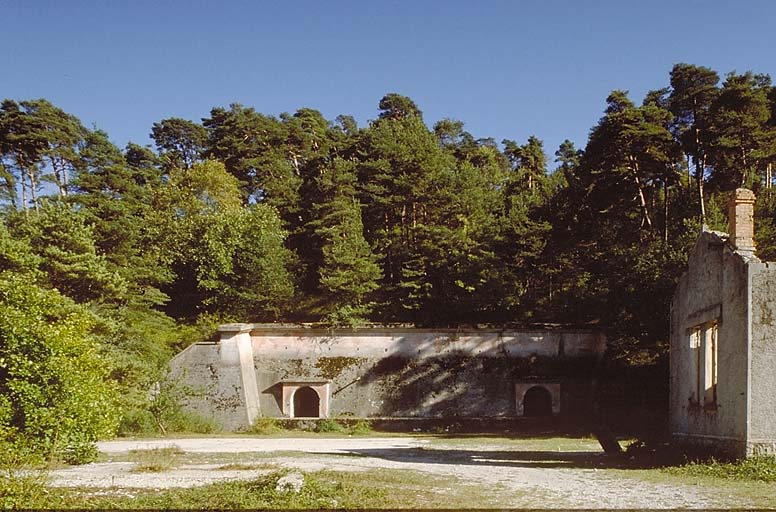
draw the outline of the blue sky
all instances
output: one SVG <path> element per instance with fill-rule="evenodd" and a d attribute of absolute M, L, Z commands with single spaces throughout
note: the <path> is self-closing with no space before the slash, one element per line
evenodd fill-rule
<path fill-rule="evenodd" d="M 199 121 L 213 107 L 238 102 L 272 116 L 302 107 L 317 108 L 330 120 L 341 114 L 352 114 L 361 126 L 377 116 L 379 98 L 390 91 L 407 95 L 419 105 L 429 126 L 444 117 L 460 119 L 475 137 L 511 138 L 521 143 L 532 133 L 544 141 L 548 155 L 567 137 L 583 148 L 589 130 L 601 116 L 606 96 L 614 88 L 630 90 L 633 101 L 640 102 L 646 91 L 668 85 L 668 73 L 675 62 L 686 62 L 711 67 L 723 75 L 731 70 L 776 74 L 776 1 L 675 0 L 671 1 L 518 1 L 208 1 L 136 0 L 70 1 L 0 0 L 0 97 L 20 100 L 42 97 L 106 132 L 121 147 L 129 140 L 148 145 L 152 123 L 171 116 Z"/>

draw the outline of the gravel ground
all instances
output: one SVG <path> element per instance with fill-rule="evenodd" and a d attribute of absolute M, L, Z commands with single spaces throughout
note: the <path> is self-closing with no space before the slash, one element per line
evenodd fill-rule
<path fill-rule="evenodd" d="M 375 469 L 413 470 L 418 472 L 459 479 L 486 488 L 488 496 L 509 507 L 654 508 L 692 508 L 747 507 L 746 502 L 728 500 L 713 489 L 694 486 L 651 483 L 606 471 L 574 464 L 575 460 L 603 457 L 593 444 L 588 451 L 557 452 L 557 458 L 549 452 L 522 451 L 513 444 L 497 450 L 492 442 L 481 445 L 456 442 L 449 445 L 420 438 L 214 438 L 110 441 L 99 443 L 100 451 L 110 455 L 120 455 L 132 450 L 175 446 L 188 453 L 257 453 L 257 468 L 267 464 L 304 470 L 365 471 Z M 129 493 L 132 488 L 162 488 L 195 486 L 221 480 L 248 479 L 266 472 L 270 469 L 218 470 L 223 464 L 186 464 L 161 473 L 132 473 L 133 462 L 107 462 L 51 471 L 52 484 L 58 486 L 118 487 Z M 289 456 L 288 451 L 303 452 L 301 456 Z M 284 452 L 274 457 L 267 452 Z"/>

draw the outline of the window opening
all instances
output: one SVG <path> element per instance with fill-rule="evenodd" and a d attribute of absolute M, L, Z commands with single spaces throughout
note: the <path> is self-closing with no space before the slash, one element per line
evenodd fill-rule
<path fill-rule="evenodd" d="M 691 386 L 690 403 L 697 405 L 712 408 L 716 406 L 717 398 L 718 364 L 718 321 L 712 321 L 692 327 L 689 331 L 689 349 L 690 353 L 689 366 L 689 380 Z"/>

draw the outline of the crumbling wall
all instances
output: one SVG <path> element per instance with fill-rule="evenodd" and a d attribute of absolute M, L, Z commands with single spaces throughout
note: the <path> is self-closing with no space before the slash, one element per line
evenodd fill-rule
<path fill-rule="evenodd" d="M 244 398 L 242 378 L 239 364 L 235 364 L 222 354 L 224 347 L 216 343 L 194 343 L 174 357 L 170 364 L 172 381 L 177 385 L 184 385 L 188 387 L 185 405 L 188 410 L 202 417 L 212 419 L 225 430 L 235 430 L 246 424 L 246 406 Z"/>
<path fill-rule="evenodd" d="M 703 231 L 690 254 L 687 273 L 682 276 L 672 301 L 671 314 L 671 340 L 670 363 L 671 368 L 670 425 L 672 436 L 679 442 L 709 443 L 726 446 L 723 450 L 736 455 L 745 451 L 747 428 L 746 392 L 748 375 L 749 297 L 749 275 L 747 259 L 736 253 L 728 246 L 724 234 Z M 697 374 L 692 367 L 696 364 L 690 346 L 691 328 L 717 321 L 717 372 L 716 405 L 709 405 L 691 396 L 697 395 Z"/>
<path fill-rule="evenodd" d="M 776 263 L 758 263 L 751 266 L 751 284 L 752 316 L 751 359 L 750 366 L 751 380 L 749 385 L 750 407 L 750 420 L 747 450 L 748 454 L 759 453 L 776 453 Z"/>

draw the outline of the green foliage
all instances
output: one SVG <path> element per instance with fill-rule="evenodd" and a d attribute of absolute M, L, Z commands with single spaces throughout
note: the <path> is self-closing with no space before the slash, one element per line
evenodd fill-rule
<path fill-rule="evenodd" d="M 319 179 L 319 187 L 322 197 L 315 211 L 316 217 L 312 224 L 316 234 L 322 241 L 323 261 L 320 270 L 320 286 L 328 299 L 327 322 L 334 325 L 354 325 L 365 320 L 371 310 L 371 306 L 365 299 L 378 288 L 378 282 L 382 275 L 376 259 L 364 237 L 361 207 L 356 197 L 356 177 L 354 164 L 337 158 L 329 169 Z"/>
<path fill-rule="evenodd" d="M 87 447 L 99 438 L 111 436 L 115 430 L 119 415 L 116 388 L 107 378 L 110 364 L 102 358 L 90 332 L 94 322 L 93 316 L 56 291 L 43 289 L 29 282 L 25 276 L 3 272 L 0 276 L 0 390 L 0 428 L 21 440 L 34 440 L 33 450 L 46 456 L 61 456 L 72 462 L 84 462 L 94 454 Z"/>
<path fill-rule="evenodd" d="M 228 313 L 238 320 L 276 318 L 292 295 L 293 287 L 287 266 L 292 256 L 283 244 L 286 235 L 275 210 L 264 204 L 243 208 L 237 179 L 227 173 L 222 165 L 213 161 L 195 164 L 190 170 L 172 172 L 168 183 L 160 190 L 155 199 L 158 213 L 153 220 L 160 235 L 165 242 L 162 249 L 163 258 L 171 264 L 176 277 L 167 290 L 172 299 L 169 309 L 175 316 L 191 315 L 199 312 Z"/>
<path fill-rule="evenodd" d="M 0 506 L 5 510 L 12 509 L 33 508 L 39 501 L 40 497 L 46 494 L 47 478 L 44 472 L 35 473 L 29 471 L 33 468 L 39 466 L 43 461 L 39 454 L 35 454 L 29 445 L 30 440 L 24 440 L 12 437 L 9 429 L 0 420 Z"/>
<path fill-rule="evenodd" d="M 189 168 L 199 159 L 205 148 L 207 133 L 203 126 L 180 118 L 169 118 L 153 124 L 151 135 L 155 142 L 165 167 L 169 169 L 176 168 Z"/>
<path fill-rule="evenodd" d="M 39 259 L 39 268 L 45 275 L 45 282 L 79 303 L 94 300 L 109 300 L 125 293 L 127 284 L 109 265 L 104 256 L 97 254 L 93 232 L 90 226 L 86 224 L 84 215 L 61 201 L 41 201 L 40 207 L 36 210 L 14 215 L 11 219 L 14 234 L 28 243 L 34 253 Z"/>
<path fill-rule="evenodd" d="M 253 423 L 247 432 L 252 434 L 261 435 L 272 435 L 280 432 L 284 429 L 275 418 L 265 417 L 258 417 Z"/>
<path fill-rule="evenodd" d="M 343 432 L 347 429 L 343 424 L 335 419 L 330 419 L 322 419 L 317 421 L 315 425 L 315 431 L 323 433 L 336 433 Z"/>
<path fill-rule="evenodd" d="M 354 423 L 348 427 L 348 433 L 352 435 L 369 435 L 374 433 L 371 423 L 367 420 L 358 420 Z"/>

